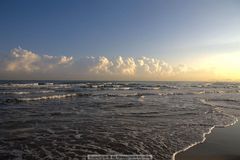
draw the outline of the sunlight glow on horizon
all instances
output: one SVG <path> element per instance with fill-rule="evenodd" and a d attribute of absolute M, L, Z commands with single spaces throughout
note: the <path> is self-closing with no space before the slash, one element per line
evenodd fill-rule
<path fill-rule="evenodd" d="M 185 0 L 181 1 L 175 0 L 164 1 L 158 0 L 130 0 L 113 1 L 109 0 L 97 1 L 99 0 L 86 1 L 78 0 L 69 2 L 65 0 L 59 2 L 43 0 L 37 2 L 29 0 L 21 1 L 14 0 L 10 1 L 2 0 L 0 4 L 0 17 L 1 21 L 0 30 L 0 79 L 66 79 L 104 80 L 159 80 L 202 81 L 240 81 L 240 47 L 240 1 L 236 0 L 199 0 L 193 1 Z M 20 45 L 23 49 L 16 47 Z"/>
<path fill-rule="evenodd" d="M 73 56 L 61 56 L 43 55 L 27 50 L 20 48 L 14 48 L 5 59 L 1 60 L 0 68 L 0 74 L 7 79 L 15 79 L 17 74 L 18 79 L 24 79 L 24 77 L 28 79 L 46 79 L 43 77 L 48 77 L 47 79 L 84 80 L 150 80 L 159 81 L 157 80 L 205 81 L 240 81 L 240 72 L 239 74 L 240 66 L 239 61 L 240 57 L 240 53 L 224 54 L 206 55 L 200 58 L 195 58 L 189 63 L 182 63 L 180 59 L 179 63 L 174 65 L 167 62 L 159 58 L 143 57 L 126 57 L 118 56 L 115 58 L 111 58 L 103 56 L 96 57 L 90 56 L 76 60 Z"/>

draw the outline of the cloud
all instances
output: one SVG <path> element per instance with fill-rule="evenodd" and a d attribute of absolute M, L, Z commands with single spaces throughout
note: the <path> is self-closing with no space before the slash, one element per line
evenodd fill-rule
<path fill-rule="evenodd" d="M 125 58 L 125 59 L 120 56 L 113 60 L 113 61 L 105 57 L 99 57 L 95 65 L 89 70 L 97 74 L 108 74 L 112 75 L 116 74 L 127 75 L 133 75 L 135 74 L 136 66 L 135 60 L 131 57 Z"/>
<path fill-rule="evenodd" d="M 167 63 L 159 59 L 155 58 L 142 57 L 137 60 L 138 62 L 138 67 L 141 72 L 143 70 L 145 74 L 156 74 L 154 75 L 172 74 L 173 72 L 173 67 Z"/>
<path fill-rule="evenodd" d="M 187 71 L 188 68 L 184 65 L 174 66 L 172 66 L 164 61 L 161 60 L 156 58 L 150 58 L 146 57 L 136 58 L 130 57 L 124 58 L 120 56 L 116 58 L 112 60 L 111 60 L 105 57 L 99 57 L 95 63 L 97 63 L 89 69 L 91 72 L 99 75 L 104 74 L 104 75 L 108 74 L 110 76 L 120 76 L 118 75 L 124 76 L 142 78 L 144 78 L 148 76 L 156 78 L 164 77 L 168 76 L 173 76 Z"/>
<path fill-rule="evenodd" d="M 107 59 L 107 58 L 103 56 L 104 57 L 99 57 L 98 62 L 94 67 L 89 70 L 98 74 L 99 73 L 111 73 L 111 68 L 113 65 L 113 63 Z"/>
<path fill-rule="evenodd" d="M 68 64 L 72 62 L 73 58 L 72 56 L 70 57 L 65 56 L 61 56 L 59 61 L 58 64 Z"/>
<path fill-rule="evenodd" d="M 122 74 L 127 75 L 133 75 L 135 74 L 137 65 L 136 66 L 135 60 L 131 57 L 124 59 L 120 56 L 116 59 L 116 70 Z"/>
<path fill-rule="evenodd" d="M 73 61 L 73 57 L 63 56 L 56 56 L 44 55 L 42 56 L 35 53 L 31 51 L 23 49 L 19 47 L 19 48 L 12 49 L 10 53 L 10 57 L 6 60 L 5 61 L 5 65 L 4 67 L 6 71 L 13 72 L 19 71 L 24 72 L 48 71 L 52 69 L 63 65 L 67 65 L 72 63 Z"/>
<path fill-rule="evenodd" d="M 64 56 L 43 55 L 35 53 L 31 51 L 20 48 L 16 48 L 11 50 L 6 58 L 2 57 L 0 60 L 0 73 L 1 79 L 69 79 L 76 80 L 80 79 L 87 80 L 213 80 L 218 78 L 221 74 L 216 74 L 216 70 L 208 68 L 199 68 L 189 67 L 185 64 L 182 64 L 174 66 L 158 58 L 152 58 L 144 56 L 139 58 L 118 56 L 114 58 L 104 57 L 106 56 L 94 57 L 90 56 L 76 60 L 71 56 Z"/>

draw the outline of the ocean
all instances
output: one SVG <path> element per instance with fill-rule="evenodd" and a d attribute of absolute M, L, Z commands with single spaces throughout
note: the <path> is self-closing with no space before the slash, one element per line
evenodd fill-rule
<path fill-rule="evenodd" d="M 212 83 L 206 82 L 138 82 L 116 81 L 0 81 L 0 159 L 83 159 L 89 154 L 126 154 L 131 155 L 144 154 L 148 154 L 152 155 L 154 160 L 169 160 L 173 159 L 177 153 L 182 151 L 197 143 L 204 141 L 206 133 L 210 133 L 214 127 L 224 127 L 235 123 L 239 115 L 240 105 L 240 83 L 234 83 L 216 82 Z"/>

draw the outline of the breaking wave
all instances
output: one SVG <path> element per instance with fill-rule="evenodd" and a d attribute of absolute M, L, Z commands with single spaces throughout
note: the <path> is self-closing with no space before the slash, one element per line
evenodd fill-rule
<path fill-rule="evenodd" d="M 224 128 L 231 126 L 238 122 L 238 118 L 233 115 L 226 113 L 220 108 L 213 104 L 209 102 L 205 99 L 200 99 L 200 102 L 204 104 L 204 105 L 208 105 L 212 107 L 215 107 L 214 110 L 219 113 L 223 114 L 231 118 L 232 120 L 233 121 L 226 124 L 218 125 L 214 125 L 208 129 L 208 131 L 203 133 L 202 136 L 202 140 L 194 142 L 186 147 L 182 149 L 175 152 L 172 157 L 172 160 L 175 160 L 176 155 L 189 149 L 201 143 L 205 142 L 206 138 L 206 135 L 211 134 L 212 131 L 215 127 Z"/>
<path fill-rule="evenodd" d="M 18 91 L 20 92 L 0 92 L 0 94 L 5 94 L 6 95 L 10 94 L 17 95 L 21 95 L 30 94 L 30 92 Z"/>

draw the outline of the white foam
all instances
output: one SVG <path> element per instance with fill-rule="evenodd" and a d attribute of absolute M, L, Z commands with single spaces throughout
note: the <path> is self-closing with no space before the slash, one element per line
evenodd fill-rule
<path fill-rule="evenodd" d="M 119 87 L 121 88 L 117 88 L 120 90 L 130 90 L 130 87 Z"/>
<path fill-rule="evenodd" d="M 139 97 L 138 101 L 143 102 L 145 97 L 144 95 L 143 95 Z"/>
<path fill-rule="evenodd" d="M 175 160 L 175 158 L 177 154 L 185 151 L 189 149 L 198 144 L 205 142 L 206 138 L 206 135 L 210 134 L 215 127 L 225 127 L 223 128 L 228 127 L 234 125 L 237 121 L 238 123 L 238 119 L 235 117 L 234 116 L 235 120 L 231 123 L 223 126 L 214 125 L 213 127 L 209 128 L 210 129 L 206 132 L 202 134 L 204 135 L 201 137 L 203 137 L 202 141 L 196 142 L 191 144 L 185 148 L 178 151 L 173 154 L 172 159 L 173 160 Z"/>
<path fill-rule="evenodd" d="M 119 93 L 121 94 L 107 94 L 107 96 L 108 96 L 112 97 L 110 96 L 115 97 L 134 97 L 137 96 L 135 97 L 142 96 L 140 94 L 136 93 L 126 93 L 128 94 L 121 93 L 123 94 Z"/>
<path fill-rule="evenodd" d="M 205 94 L 207 92 L 203 91 L 198 91 L 200 92 L 194 92 L 192 93 L 197 95 L 200 94 Z"/>
<path fill-rule="evenodd" d="M 71 94 L 58 95 L 44 96 L 40 97 L 26 98 L 20 98 L 17 100 L 24 101 L 35 101 L 40 100 L 55 99 L 59 99 L 69 97 L 77 96 L 77 94 L 75 93 Z"/>
<path fill-rule="evenodd" d="M 37 93 L 52 93 L 56 91 L 53 90 L 39 90 L 41 91 L 37 91 Z"/>
<path fill-rule="evenodd" d="M 175 160 L 175 158 L 177 154 L 185 151 L 198 144 L 203 143 L 206 139 L 206 135 L 211 133 L 211 131 L 216 127 L 214 126 L 210 128 L 209 128 L 208 132 L 203 133 L 203 137 L 202 141 L 196 142 L 191 144 L 185 148 L 178 151 L 173 154 L 172 159 L 173 160 Z"/>
<path fill-rule="evenodd" d="M 29 94 L 31 92 L 27 92 L 21 91 L 23 92 L 0 92 L 0 94 L 14 94 L 18 95 Z"/>
<path fill-rule="evenodd" d="M 225 125 L 215 125 L 210 128 L 209 129 L 207 132 L 203 133 L 202 137 L 204 138 L 201 141 L 195 142 L 184 148 L 180 150 L 175 152 L 172 156 L 172 160 L 175 160 L 175 158 L 177 154 L 185 151 L 189 149 L 198 144 L 203 143 L 206 139 L 206 135 L 210 134 L 215 127 L 223 127 L 223 128 L 231 126 L 238 122 L 238 118 L 232 115 L 222 112 L 222 110 L 218 107 L 214 108 L 217 110 L 215 111 L 221 112 L 221 113 L 231 117 L 235 120 L 233 122 Z M 208 103 L 207 103 L 205 99 L 201 99 L 200 101 L 205 104 L 212 106 L 216 106 Z"/>
<path fill-rule="evenodd" d="M 161 88 L 159 87 L 139 87 L 139 89 L 146 90 L 159 90 Z"/>
<path fill-rule="evenodd" d="M 130 90 L 130 87 L 122 87 L 118 86 L 120 87 L 117 86 L 115 87 L 107 88 L 105 89 L 114 90 Z"/>
<path fill-rule="evenodd" d="M 176 92 L 169 92 L 167 93 L 158 93 L 158 95 L 162 96 L 166 96 L 179 95 L 184 95 L 184 93 Z"/>
<path fill-rule="evenodd" d="M 24 84 L 11 84 L 11 86 L 16 87 L 27 87 L 32 86 L 30 87 L 34 86 L 38 86 L 38 83 L 28 83 Z"/>

